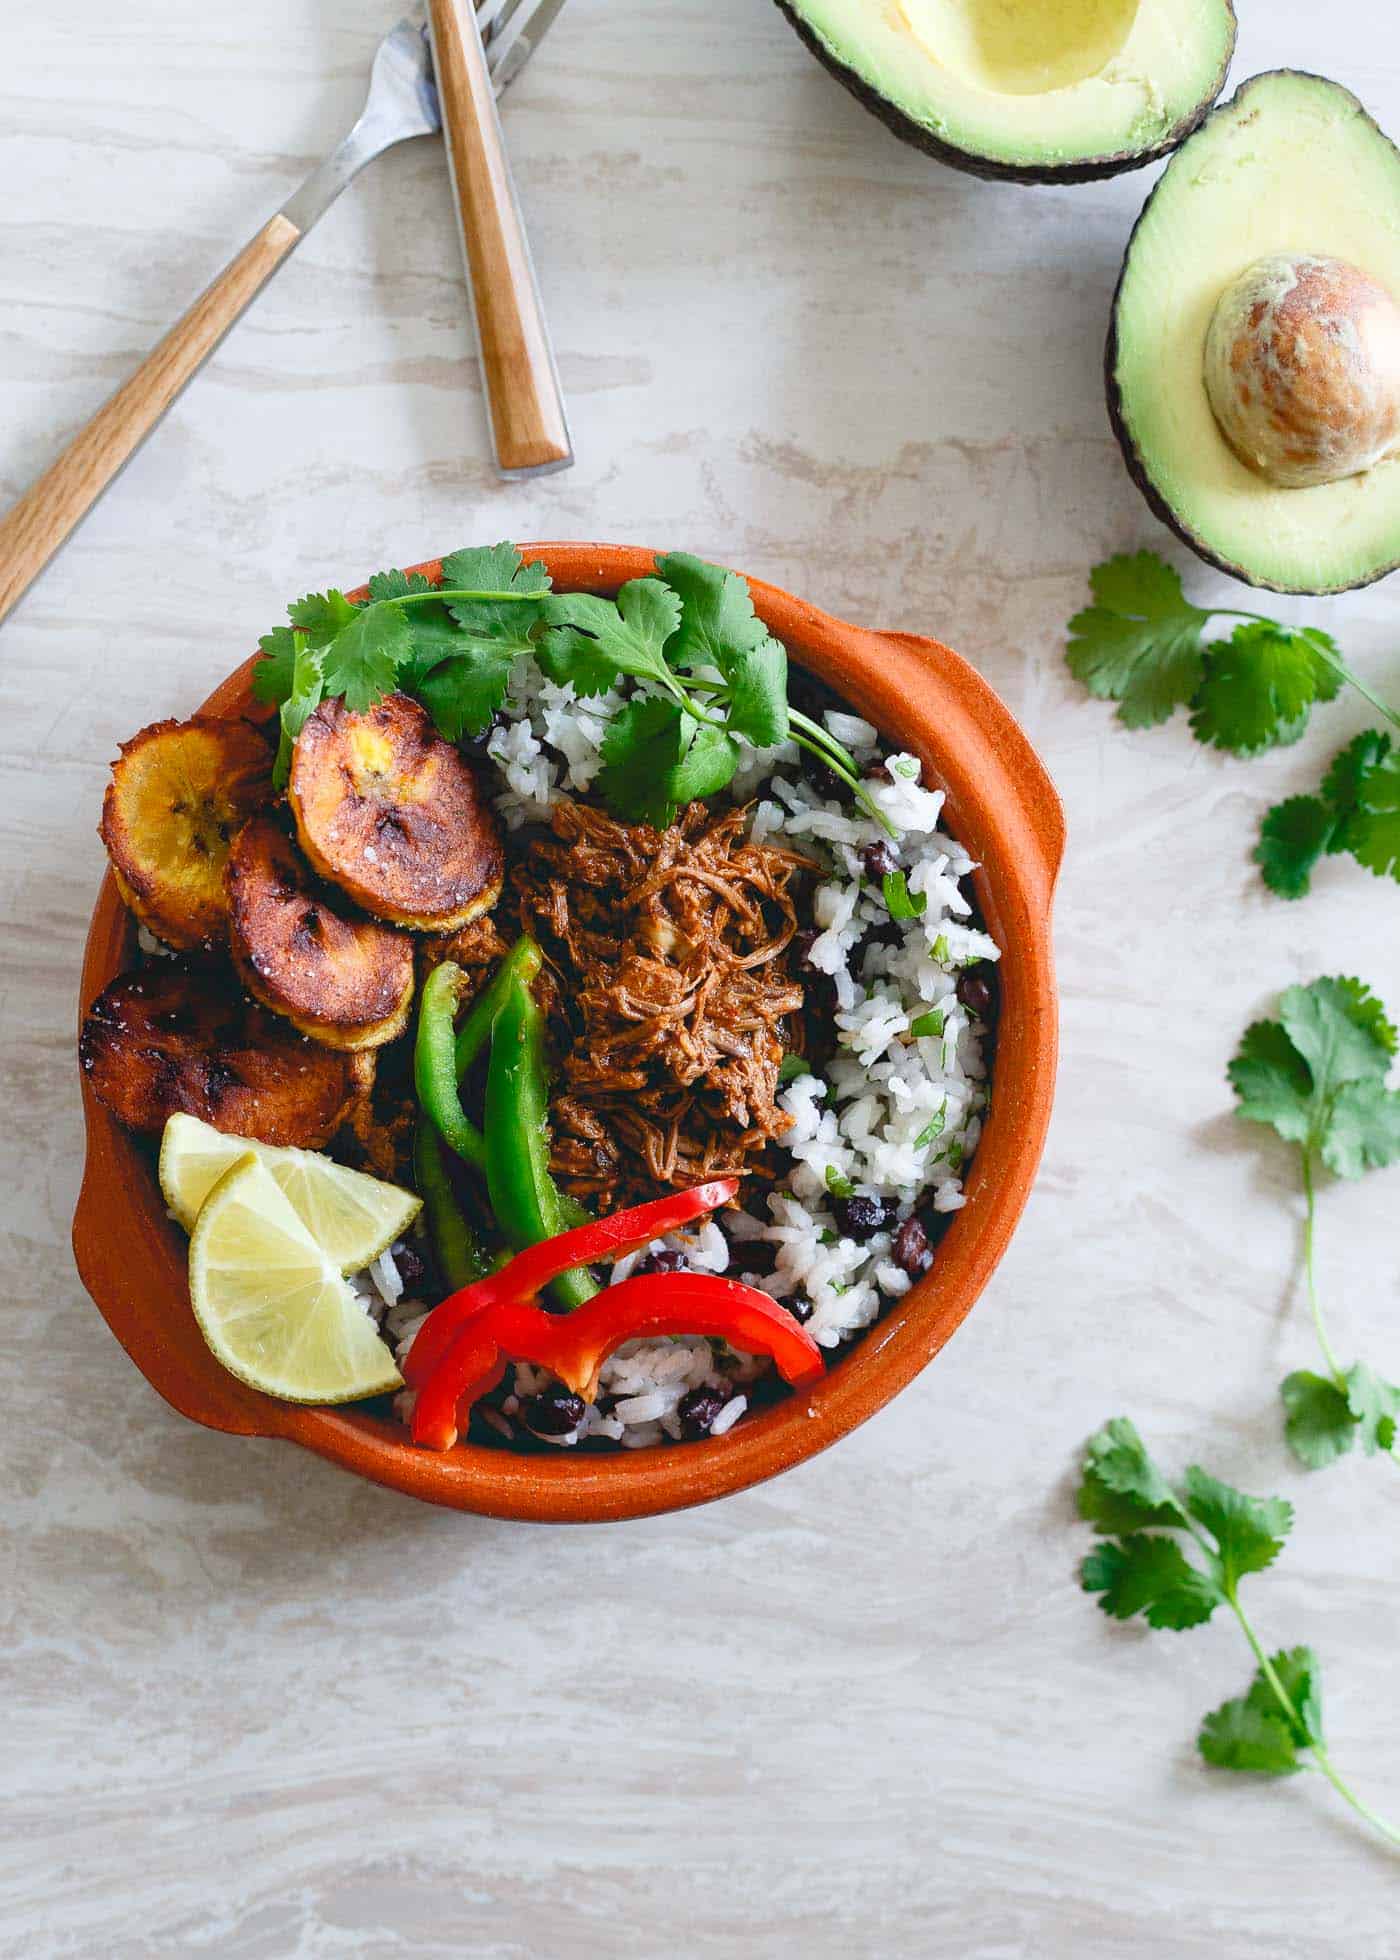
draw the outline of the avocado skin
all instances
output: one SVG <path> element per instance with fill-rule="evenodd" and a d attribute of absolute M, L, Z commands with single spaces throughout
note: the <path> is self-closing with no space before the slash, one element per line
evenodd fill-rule
<path fill-rule="evenodd" d="M 1170 154 L 1204 121 L 1223 89 L 1234 52 L 1238 26 L 1234 0 L 1227 0 L 1231 23 L 1230 41 L 1218 71 L 1195 109 L 1175 125 L 1161 141 L 1150 148 L 1118 152 L 1059 164 L 1014 164 L 949 144 L 914 122 L 845 65 L 826 47 L 789 0 L 775 0 L 775 4 L 820 63 L 868 110 L 902 140 L 950 167 L 985 180 L 1032 184 L 1068 184 L 1099 180 L 1137 169 Z"/>
<path fill-rule="evenodd" d="M 1331 586 L 1285 584 L 1259 577 L 1214 549 L 1168 506 L 1154 485 L 1127 425 L 1121 390 L 1117 379 L 1119 302 L 1136 238 L 1163 179 L 1159 179 L 1145 202 L 1127 242 L 1113 296 L 1104 359 L 1106 397 L 1109 420 L 1129 474 L 1155 516 L 1202 560 L 1237 580 L 1256 589 L 1303 596 L 1327 596 L 1366 587 L 1400 569 L 1399 558 L 1356 580 Z M 1295 76 L 1339 86 L 1309 70 L 1274 69 L 1249 78 L 1223 108 L 1228 109 L 1244 101 L 1256 85 L 1279 76 Z M 1397 147 L 1358 101 L 1358 108 L 1383 142 Z"/>

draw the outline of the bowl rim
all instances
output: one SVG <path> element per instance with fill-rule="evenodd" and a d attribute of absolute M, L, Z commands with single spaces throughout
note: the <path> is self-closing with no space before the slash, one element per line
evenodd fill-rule
<path fill-rule="evenodd" d="M 991 1109 L 966 1183 L 967 1205 L 956 1214 L 929 1273 L 887 1310 L 814 1388 L 752 1413 L 723 1438 L 630 1451 L 536 1455 L 466 1443 L 443 1455 L 414 1448 L 398 1423 L 360 1411 L 278 1403 L 227 1374 L 203 1342 L 188 1301 L 183 1238 L 169 1218 L 143 1151 L 82 1083 L 87 1155 L 72 1233 L 82 1283 L 139 1370 L 176 1411 L 216 1431 L 286 1439 L 375 1482 L 434 1504 L 498 1518 L 547 1522 L 594 1522 L 655 1515 L 734 1495 L 818 1454 L 880 1410 L 927 1365 L 966 1318 L 1006 1249 L 1035 1181 L 1050 1116 L 1059 1046 L 1050 915 L 1066 837 L 1062 809 L 1050 777 L 1007 707 L 970 664 L 936 639 L 855 627 L 766 582 L 748 579 L 756 610 L 798 665 L 827 683 L 901 746 L 919 754 L 928 775 L 947 791 L 950 828 L 978 863 L 972 880 L 988 928 L 1000 944 L 1002 1002 Z M 526 560 L 544 560 L 560 588 L 608 593 L 653 569 L 656 553 L 645 547 L 548 542 L 520 546 Z M 82 969 L 80 1012 L 131 959 L 136 930 L 107 870 L 94 907 Z M 202 702 L 200 713 L 248 712 L 253 655 Z M 440 559 L 409 568 L 437 577 Z"/>

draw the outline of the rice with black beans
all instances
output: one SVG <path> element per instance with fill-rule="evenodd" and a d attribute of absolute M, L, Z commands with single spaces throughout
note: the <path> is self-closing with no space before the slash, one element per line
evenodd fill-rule
<path fill-rule="evenodd" d="M 829 979 L 834 995 L 835 1051 L 821 1074 L 801 1074 L 778 1097 L 794 1124 L 780 1144 L 792 1160 L 790 1175 L 749 1212 L 730 1212 L 649 1248 L 678 1250 L 694 1271 L 732 1272 L 797 1311 L 818 1344 L 833 1350 L 871 1324 L 914 1280 L 895 1255 L 899 1228 L 918 1213 L 953 1213 L 963 1205 L 963 1170 L 977 1143 L 987 1099 L 983 1030 L 958 997 L 957 975 L 974 962 L 997 960 L 997 945 L 976 925 L 965 883 L 974 866 L 960 844 L 940 829 L 944 796 L 922 786 L 916 756 L 879 753 L 877 730 L 855 715 L 829 710 L 824 724 L 851 753 L 897 839 L 853 803 L 826 796 L 804 773 L 796 746 L 745 754 L 732 788 L 736 798 L 754 801 L 753 837 L 790 843 L 828 865 L 812 897 L 808 967 Z M 743 1417 L 769 1364 L 705 1338 L 629 1342 L 604 1364 L 598 1398 L 573 1430 L 535 1440 L 566 1448 L 593 1439 L 636 1449 L 689 1434 L 681 1404 L 698 1390 L 716 1391 L 690 1407 L 717 1410 L 707 1433 L 722 1435 Z M 503 778 L 495 804 L 508 829 L 544 821 L 559 797 L 588 792 L 600 767 L 599 744 L 617 696 L 581 702 L 524 658 L 513 675 L 505 715 L 486 745 Z M 390 1252 L 356 1281 L 401 1359 L 428 1310 L 422 1301 L 405 1299 Z M 487 1425 L 511 1441 L 527 1433 L 521 1407 L 557 1385 L 545 1372 L 520 1364 L 500 1406 L 482 1409 Z M 868 865 L 887 868 L 881 844 L 904 875 L 917 915 L 894 922 Z M 842 1207 L 855 1196 L 880 1200 L 881 1226 L 865 1239 L 841 1230 Z M 647 1255 L 635 1254 L 617 1263 L 610 1277 L 621 1280 Z M 396 1405 L 407 1418 L 413 1398 L 406 1390 Z"/>

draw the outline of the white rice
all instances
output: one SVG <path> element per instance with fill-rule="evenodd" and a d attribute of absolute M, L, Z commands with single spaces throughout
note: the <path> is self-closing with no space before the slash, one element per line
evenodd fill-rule
<path fill-rule="evenodd" d="M 884 757 L 888 779 L 866 777 L 874 801 L 897 833 L 897 841 L 852 801 L 828 800 L 803 774 L 795 746 L 762 753 L 745 748 L 733 792 L 755 802 L 752 836 L 791 844 L 823 860 L 826 869 L 812 897 L 810 964 L 834 984 L 837 1047 L 822 1075 L 799 1075 L 778 1097 L 794 1124 L 780 1143 L 792 1162 L 788 1175 L 749 1213 L 731 1213 L 651 1247 L 678 1247 L 694 1271 L 733 1272 L 800 1313 L 817 1344 L 831 1351 L 861 1331 L 913 1283 L 893 1258 L 894 1234 L 913 1211 L 950 1213 L 964 1205 L 962 1171 L 977 1145 L 987 1098 L 982 1036 L 955 993 L 961 967 L 998 958 L 998 947 L 974 924 L 966 884 L 974 862 L 941 827 L 943 793 L 922 786 L 919 759 L 899 752 Z M 682 1436 L 681 1403 L 693 1389 L 714 1388 L 727 1398 L 708 1433 L 723 1435 L 751 1406 L 745 1390 L 769 1364 L 698 1338 L 628 1343 L 604 1364 L 598 1397 L 569 1434 L 543 1439 L 567 1448 L 589 1438 L 640 1448 Z M 495 806 L 509 829 L 545 821 L 559 797 L 588 791 L 600 767 L 600 738 L 620 695 L 579 702 L 570 686 L 550 682 L 526 656 L 512 674 L 503 723 L 492 732 L 487 748 L 503 775 Z M 369 1271 L 388 1335 L 402 1356 L 426 1313 L 421 1302 L 406 1300 L 390 1253 Z M 920 914 L 900 923 L 895 944 L 882 888 L 863 874 L 861 851 L 888 843 Z M 835 1189 L 897 1202 L 895 1224 L 862 1242 L 841 1234 L 830 1199 Z M 518 1365 L 501 1408 L 482 1412 L 503 1437 L 520 1432 L 522 1406 L 551 1383 L 543 1371 Z M 830 710 L 825 724 L 865 771 L 879 755 L 877 730 L 857 716 Z M 613 1267 L 612 1280 L 625 1278 L 647 1255 L 634 1253 Z M 773 1249 L 749 1269 L 744 1248 L 757 1242 Z"/>

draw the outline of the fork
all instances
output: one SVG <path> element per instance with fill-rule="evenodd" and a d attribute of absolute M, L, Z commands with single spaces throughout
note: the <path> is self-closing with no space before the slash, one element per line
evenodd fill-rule
<path fill-rule="evenodd" d="M 346 137 L 214 280 L 177 323 L 0 522 L 0 621 L 6 615 L 145 440 L 281 264 L 361 169 L 393 144 L 443 128 L 426 21 L 426 0 L 387 33 L 375 53 L 365 109 Z M 572 459 L 564 411 L 525 237 L 505 158 L 493 96 L 514 79 L 563 4 L 563 0 L 483 0 L 479 27 L 466 0 L 431 0 L 444 63 L 443 94 L 451 106 L 449 156 L 461 201 L 489 416 L 499 465 L 509 475 L 564 468 Z M 480 77 L 468 103 L 458 91 Z"/>

